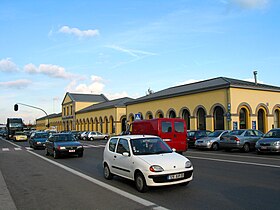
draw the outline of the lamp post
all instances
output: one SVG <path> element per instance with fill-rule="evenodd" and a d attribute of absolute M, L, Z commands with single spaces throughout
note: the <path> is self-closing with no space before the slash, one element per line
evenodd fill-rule
<path fill-rule="evenodd" d="M 29 107 L 43 111 L 46 115 L 48 121 L 47 126 L 48 129 L 49 127 L 49 119 L 48 115 L 46 111 L 38 107 L 33 106 L 26 104 L 20 103 L 18 103 L 14 105 L 14 111 L 18 111 L 18 105 L 21 105 Z"/>

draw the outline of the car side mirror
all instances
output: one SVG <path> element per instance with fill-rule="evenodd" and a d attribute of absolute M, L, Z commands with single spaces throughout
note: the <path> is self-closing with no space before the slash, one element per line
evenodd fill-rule
<path fill-rule="evenodd" d="M 122 155 L 126 157 L 129 157 L 130 155 L 130 153 L 128 152 L 123 152 Z"/>

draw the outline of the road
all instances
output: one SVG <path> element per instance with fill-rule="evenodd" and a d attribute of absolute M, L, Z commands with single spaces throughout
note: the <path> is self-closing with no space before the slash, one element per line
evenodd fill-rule
<path fill-rule="evenodd" d="M 102 158 L 105 141 L 81 142 L 86 146 L 83 158 L 74 157 L 57 159 L 45 156 L 45 150 L 30 150 L 26 142 L 17 142 L 16 145 L 12 142 L 0 139 L 0 169 L 8 189 L 17 209 L 279 209 L 280 202 L 279 198 L 280 192 L 280 155 L 257 155 L 253 152 L 246 154 L 237 152 L 209 151 L 199 151 L 192 149 L 183 154 L 192 161 L 194 168 L 194 180 L 187 186 L 170 186 L 150 189 L 146 194 L 137 192 L 132 182 L 116 177 L 112 180 L 103 179 Z"/>

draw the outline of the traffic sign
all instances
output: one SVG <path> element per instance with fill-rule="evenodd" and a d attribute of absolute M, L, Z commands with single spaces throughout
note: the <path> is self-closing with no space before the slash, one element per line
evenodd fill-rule
<path fill-rule="evenodd" d="M 142 114 L 139 113 L 135 114 L 135 120 L 141 120 L 141 115 Z"/>

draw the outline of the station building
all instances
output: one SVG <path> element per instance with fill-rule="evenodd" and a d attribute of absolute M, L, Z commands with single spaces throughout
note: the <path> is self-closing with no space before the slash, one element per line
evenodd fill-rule
<path fill-rule="evenodd" d="M 172 87 L 136 99 L 126 98 L 122 98 L 114 100 L 108 100 L 103 94 L 99 95 L 89 94 L 66 93 L 62 105 L 62 113 L 51 115 L 36 120 L 37 130 L 44 130 L 49 121 L 50 126 L 56 127 L 58 131 L 67 130 L 77 130 L 82 131 L 86 130 L 103 132 L 111 135 L 118 134 L 126 130 L 127 126 L 135 120 L 135 116 L 141 119 L 165 118 L 181 118 L 185 120 L 187 125 L 188 130 L 199 130 L 242 129 L 246 129 L 250 128 L 257 129 L 265 133 L 272 128 L 280 127 L 280 87 L 223 77 L 215 78 L 189 84 Z"/>

